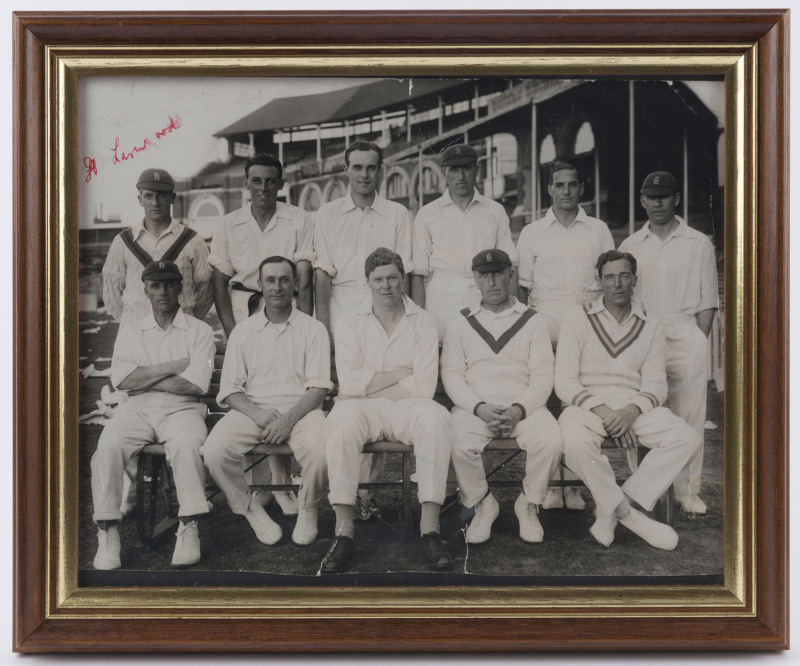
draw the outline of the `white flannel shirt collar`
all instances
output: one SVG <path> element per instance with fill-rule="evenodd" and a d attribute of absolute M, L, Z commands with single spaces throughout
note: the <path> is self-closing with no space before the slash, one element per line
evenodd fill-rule
<path fill-rule="evenodd" d="M 152 312 L 134 324 L 138 330 L 142 331 L 155 329 L 160 327 L 155 318 L 154 314 Z M 170 325 L 181 329 L 188 330 L 188 324 L 185 313 L 179 308 L 173 320 Z"/>
<path fill-rule="evenodd" d="M 544 218 L 544 227 L 548 228 L 555 224 L 560 224 L 560 223 L 555 214 L 553 207 L 550 207 Z M 588 216 L 585 211 L 581 206 L 578 206 L 578 211 L 575 220 L 570 224 L 568 228 L 578 223 L 588 226 L 587 219 L 588 221 Z"/>
<path fill-rule="evenodd" d="M 513 312 L 520 314 L 524 313 L 529 308 L 523 304 L 515 297 L 511 296 L 513 302 L 511 307 L 499 313 L 492 312 L 484 308 L 482 300 L 477 301 L 469 310 L 469 316 L 473 316 L 482 310 L 485 311 L 493 316 L 505 316 Z"/>
<path fill-rule="evenodd" d="M 677 215 L 675 217 L 678 224 L 675 230 L 666 238 L 662 242 L 666 242 L 674 237 L 684 236 L 691 237 L 691 233 L 688 233 L 689 228 L 687 222 Z M 643 243 L 648 238 L 652 235 L 658 237 L 651 229 L 651 223 L 648 221 L 642 228 L 643 232 L 639 240 L 639 244 Z"/>
<path fill-rule="evenodd" d="M 255 319 L 255 329 L 260 332 L 268 325 L 274 325 L 281 326 L 285 324 L 287 326 L 291 325 L 292 327 L 297 328 L 297 310 L 293 305 L 289 318 L 282 324 L 275 324 L 267 318 L 264 307 L 262 308 L 252 315 Z"/>
<path fill-rule="evenodd" d="M 637 299 L 632 299 L 631 304 L 631 311 L 625 321 L 627 321 L 631 316 L 635 316 L 643 321 L 647 321 L 646 313 L 642 304 Z M 595 314 L 603 311 L 608 312 L 601 295 L 599 298 L 592 302 L 588 311 L 589 314 Z"/>
<path fill-rule="evenodd" d="M 375 192 L 373 202 L 368 208 L 385 218 L 389 216 L 387 201 L 381 197 L 377 192 Z M 348 188 L 346 195 L 342 198 L 341 213 L 348 213 L 354 210 L 362 210 L 355 203 L 352 196 L 352 191 Z"/>
<path fill-rule="evenodd" d="M 135 223 L 131 226 L 131 229 L 134 240 L 138 241 L 142 234 L 149 233 L 145 228 L 144 223 L 144 218 L 142 220 Z M 159 236 L 155 239 L 157 240 L 166 235 L 171 233 L 177 235 L 180 224 L 177 220 L 171 219 L 170 223 L 167 229 Z"/>

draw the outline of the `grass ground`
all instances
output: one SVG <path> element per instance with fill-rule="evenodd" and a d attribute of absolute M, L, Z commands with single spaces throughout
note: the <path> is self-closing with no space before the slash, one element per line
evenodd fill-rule
<path fill-rule="evenodd" d="M 327 504 L 321 509 L 318 539 L 308 547 L 295 546 L 290 538 L 295 518 L 284 517 L 274 503 L 266 510 L 283 527 L 284 537 L 274 547 L 259 543 L 244 517 L 232 515 L 221 492 L 213 496 L 214 510 L 199 523 L 203 557 L 201 563 L 179 572 L 169 565 L 175 538 L 169 533 L 154 544 L 137 544 L 135 519 L 121 522 L 122 569 L 111 572 L 95 572 L 91 565 L 96 547 L 96 531 L 91 519 L 92 510 L 89 463 L 103 426 L 80 424 L 79 429 L 79 564 L 81 585 L 394 585 L 432 584 L 443 585 L 502 584 L 577 584 L 597 582 L 642 583 L 645 576 L 648 583 L 719 583 L 723 570 L 722 447 L 723 394 L 710 389 L 708 417 L 719 428 L 706 431 L 705 467 L 701 496 L 710 508 L 706 516 L 695 520 L 677 511 L 674 526 L 681 539 L 675 551 L 665 552 L 653 548 L 621 526 L 617 528 L 616 539 L 609 549 L 599 545 L 587 531 L 593 521 L 593 503 L 587 489 L 582 490 L 587 506 L 584 511 L 554 510 L 539 512 L 546 536 L 542 544 L 527 544 L 520 539 L 513 504 L 520 490 L 500 487 L 494 491 L 502 507 L 488 543 L 468 547 L 462 536 L 463 512 L 456 505 L 442 515 L 442 530 L 457 561 L 453 572 L 431 575 L 424 566 L 417 533 L 401 527 L 399 516 L 401 501 L 399 492 L 382 491 L 377 494 L 383 517 L 356 526 L 357 559 L 350 573 L 317 579 L 316 572 L 330 545 L 334 524 L 333 510 Z M 100 370 L 109 367 L 117 325 L 104 313 L 82 313 L 80 323 L 80 367 L 93 363 Z M 92 411 L 108 378 L 94 377 L 81 380 L 79 396 L 80 415 Z M 505 466 L 495 477 L 510 480 L 522 478 L 524 455 L 519 455 Z M 628 473 L 624 454 L 610 454 L 619 477 Z M 398 471 L 398 456 L 387 456 L 387 478 Z M 491 469 L 504 460 L 499 451 L 489 463 Z M 658 505 L 655 517 L 660 516 L 664 506 Z M 209 481 L 209 494 L 215 490 L 213 482 Z"/>

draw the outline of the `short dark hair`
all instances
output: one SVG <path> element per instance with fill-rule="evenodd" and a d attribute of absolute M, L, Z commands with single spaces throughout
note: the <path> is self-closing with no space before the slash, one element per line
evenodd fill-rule
<path fill-rule="evenodd" d="M 365 275 L 368 279 L 371 273 L 378 267 L 392 264 L 397 267 L 402 277 L 405 275 L 402 258 L 396 253 L 384 247 L 379 247 L 369 255 L 365 261 Z"/>
<path fill-rule="evenodd" d="M 377 153 L 379 159 L 378 162 L 378 166 L 382 166 L 383 156 L 383 151 L 377 144 L 370 142 L 360 140 L 353 143 L 347 148 L 344 155 L 345 165 L 349 167 L 349 158 L 351 153 L 355 151 L 372 151 Z"/>
<path fill-rule="evenodd" d="M 291 267 L 293 278 L 297 278 L 297 272 L 295 263 L 289 259 L 282 256 L 277 255 L 273 255 L 264 259 L 260 264 L 258 268 L 258 277 L 261 278 L 261 270 L 264 265 L 268 264 L 287 263 Z"/>
<path fill-rule="evenodd" d="M 247 179 L 249 176 L 249 170 L 251 166 L 258 165 L 268 167 L 274 167 L 278 172 L 278 178 L 283 179 L 283 166 L 279 159 L 273 155 L 268 153 L 255 153 L 245 162 L 245 175 Z"/>
<path fill-rule="evenodd" d="M 576 166 L 570 162 L 562 161 L 557 161 L 550 166 L 549 171 L 549 177 L 548 184 L 552 186 L 553 182 L 554 174 L 559 171 L 566 170 L 570 170 L 575 171 L 578 177 L 578 183 L 582 182 L 580 173 Z"/>
<path fill-rule="evenodd" d="M 618 250 L 611 250 L 601 254 L 599 257 L 595 266 L 598 278 L 602 278 L 602 270 L 605 264 L 613 261 L 622 260 L 627 260 L 631 268 L 632 273 L 635 277 L 637 273 L 637 262 L 634 256 L 627 252 L 622 252 Z"/>

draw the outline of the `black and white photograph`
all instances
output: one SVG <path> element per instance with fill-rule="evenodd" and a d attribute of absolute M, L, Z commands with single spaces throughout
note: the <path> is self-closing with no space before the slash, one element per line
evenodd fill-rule
<path fill-rule="evenodd" d="M 723 79 L 717 78 L 600 77 L 596 78 L 135 76 L 82 76 L 78 89 L 79 331 L 79 587 L 182 586 L 486 586 L 721 585 L 724 580 L 724 202 L 726 129 Z"/>

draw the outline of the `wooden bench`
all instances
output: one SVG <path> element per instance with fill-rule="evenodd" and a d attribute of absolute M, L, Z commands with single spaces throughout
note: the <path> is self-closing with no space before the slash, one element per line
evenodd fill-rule
<path fill-rule="evenodd" d="M 173 501 L 174 487 L 171 470 L 165 461 L 164 447 L 159 444 L 152 444 L 145 447 L 139 456 L 137 472 L 137 529 L 139 540 L 144 542 L 154 539 L 177 523 L 177 504 Z M 400 489 L 402 497 L 401 521 L 408 528 L 412 523 L 412 467 L 413 447 L 400 442 L 383 440 L 366 444 L 363 449 L 364 453 L 384 453 L 401 455 L 400 478 L 374 483 L 359 483 L 359 489 Z M 521 479 L 512 481 L 493 479 L 494 475 L 522 452 L 514 438 L 495 438 L 487 446 L 484 453 L 499 452 L 509 452 L 509 457 L 487 473 L 487 479 L 491 487 L 521 487 Z M 215 369 L 210 390 L 202 399 L 209 409 L 206 422 L 209 432 L 228 410 L 219 406 L 215 400 L 219 387 L 219 379 L 225 348 L 224 343 L 218 343 L 215 358 Z M 288 444 L 261 444 L 257 445 L 247 454 L 252 460 L 246 468 L 246 472 L 264 462 L 269 455 L 293 456 Z M 166 482 L 162 491 L 165 499 L 166 517 L 157 522 L 156 514 L 158 491 L 162 475 Z M 666 499 L 665 516 L 667 524 L 672 524 L 674 517 L 674 491 L 671 485 L 662 501 Z M 434 399 L 449 410 L 453 405 L 439 381 Z M 255 484 L 251 488 L 267 490 L 297 490 L 297 485 Z M 549 485 L 556 487 L 584 487 L 582 480 L 551 480 Z M 559 401 L 551 397 L 548 407 L 556 416 L 560 410 Z M 602 443 L 603 450 L 618 450 L 610 438 Z M 330 395 L 322 407 L 328 412 L 332 407 L 334 401 Z M 150 493 L 145 492 L 145 477 L 150 469 Z M 638 456 L 640 462 L 649 449 L 639 445 Z"/>

